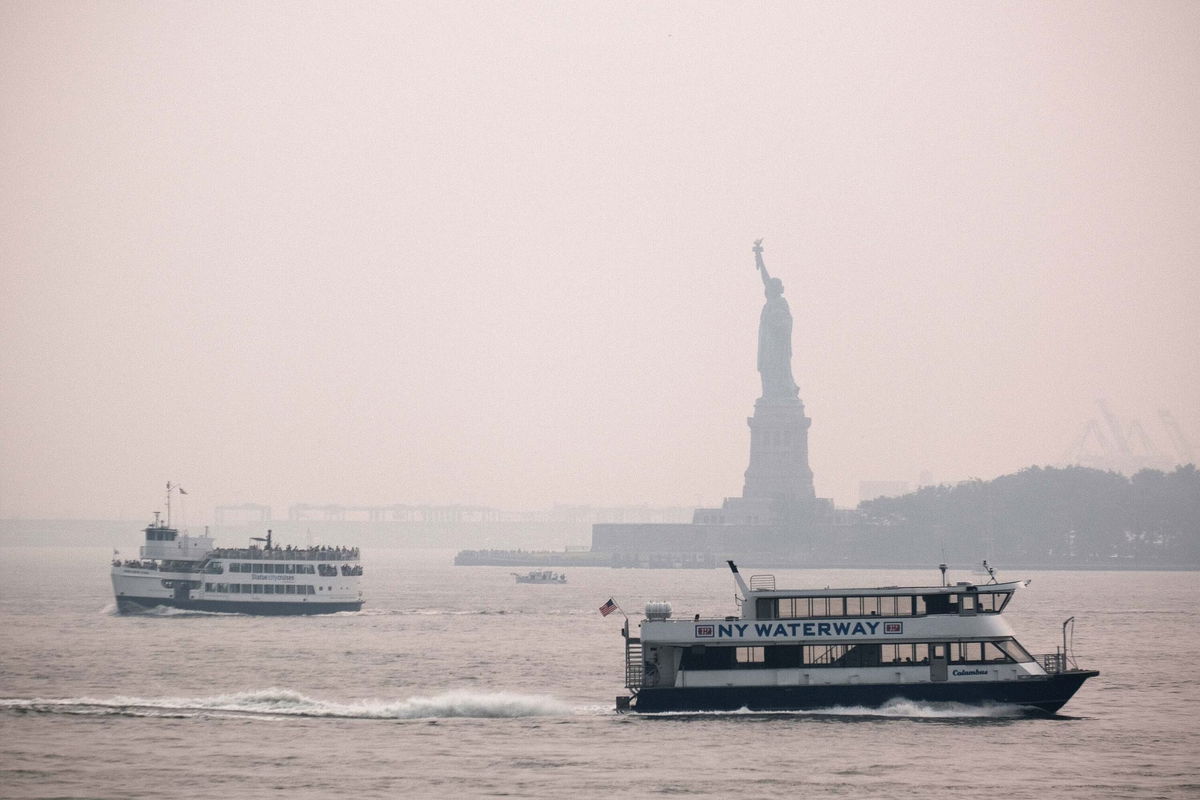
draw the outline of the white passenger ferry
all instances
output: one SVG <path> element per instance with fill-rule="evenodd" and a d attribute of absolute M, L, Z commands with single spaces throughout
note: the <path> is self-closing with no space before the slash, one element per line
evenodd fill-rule
<path fill-rule="evenodd" d="M 1011 704 L 1052 713 L 1064 706 L 1086 679 L 1100 673 L 1076 667 L 1067 636 L 1073 617 L 1063 624 L 1063 646 L 1053 655 L 1031 656 L 1017 641 L 1002 612 L 1024 582 L 944 585 L 931 587 L 889 587 L 856 589 L 776 590 L 773 575 L 753 575 L 748 586 L 733 561 L 729 562 L 740 596 L 741 615 L 714 619 L 672 619 L 668 603 L 648 603 L 639 636 L 630 633 L 628 618 L 623 629 L 626 645 L 626 685 L 633 697 L 618 697 L 618 709 L 645 712 L 725 710 L 800 710 L 844 706 L 878 707 L 898 697 L 912 701 Z"/>
<path fill-rule="evenodd" d="M 518 573 L 510 573 L 515 576 L 517 584 L 565 584 L 567 580 L 565 574 L 549 570 L 533 570 L 523 575 Z"/>
<path fill-rule="evenodd" d="M 357 547 L 280 547 L 273 542 L 270 530 L 265 538 L 254 537 L 253 541 L 263 542 L 244 548 L 216 548 L 208 535 L 190 536 L 160 521 L 157 511 L 154 522 L 144 529 L 145 538 L 138 560 L 113 559 L 111 574 L 117 609 L 124 614 L 162 606 L 187 610 L 272 615 L 317 614 L 360 610 L 364 603 L 360 583 L 363 572 Z"/>

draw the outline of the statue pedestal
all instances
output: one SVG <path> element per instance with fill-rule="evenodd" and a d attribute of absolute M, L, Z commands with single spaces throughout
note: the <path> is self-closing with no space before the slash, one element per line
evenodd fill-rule
<path fill-rule="evenodd" d="M 811 421 L 805 414 L 803 403 L 798 398 L 760 399 L 755 404 L 754 415 L 747 420 L 751 433 L 751 452 L 743 489 L 743 499 L 769 500 L 782 520 L 793 519 L 811 507 L 815 497 L 813 478 L 808 459 L 808 431 Z"/>

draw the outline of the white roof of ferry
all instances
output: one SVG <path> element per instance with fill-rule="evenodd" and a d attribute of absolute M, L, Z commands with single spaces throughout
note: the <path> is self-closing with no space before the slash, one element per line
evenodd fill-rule
<path fill-rule="evenodd" d="M 949 594 L 967 591 L 978 593 L 1012 592 L 1025 585 L 1026 581 L 1010 581 L 1010 582 L 990 584 L 977 584 L 965 582 L 943 586 L 918 586 L 902 587 L 898 586 L 863 588 L 785 589 L 750 589 L 749 593 L 757 596 L 798 597 L 859 596 L 876 596 Z"/>

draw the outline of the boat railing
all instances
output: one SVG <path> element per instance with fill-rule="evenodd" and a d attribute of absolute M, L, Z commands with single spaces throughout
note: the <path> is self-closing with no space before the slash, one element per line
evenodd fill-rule
<path fill-rule="evenodd" d="M 751 576 L 749 585 L 751 590 L 760 590 L 771 591 L 775 590 L 775 576 L 772 574 L 757 574 Z"/>
<path fill-rule="evenodd" d="M 1047 674 L 1054 675 L 1073 670 L 1080 669 L 1072 656 L 1060 649 L 1053 653 L 1036 655 L 1034 657 Z"/>
<path fill-rule="evenodd" d="M 1071 670 L 1075 670 L 1079 668 L 1073 656 L 1073 636 L 1075 619 L 1073 615 L 1062 623 L 1062 643 L 1053 654 L 1044 654 L 1035 657 L 1048 674 L 1057 674 Z"/>

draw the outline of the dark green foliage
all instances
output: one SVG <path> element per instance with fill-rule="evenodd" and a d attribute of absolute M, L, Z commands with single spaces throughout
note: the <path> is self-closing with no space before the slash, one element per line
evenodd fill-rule
<path fill-rule="evenodd" d="M 867 545 L 881 558 L 893 559 L 907 554 L 932 563 L 944 559 L 979 562 L 986 557 L 996 563 L 1047 564 L 1195 566 L 1200 563 L 1200 474 L 1192 464 L 1170 471 L 1144 470 L 1129 478 L 1119 474 L 1081 467 L 1032 467 L 988 481 L 972 480 L 954 485 L 931 486 L 901 497 L 876 499 L 859 504 L 862 521 L 856 528 L 854 549 L 860 556 Z"/>

